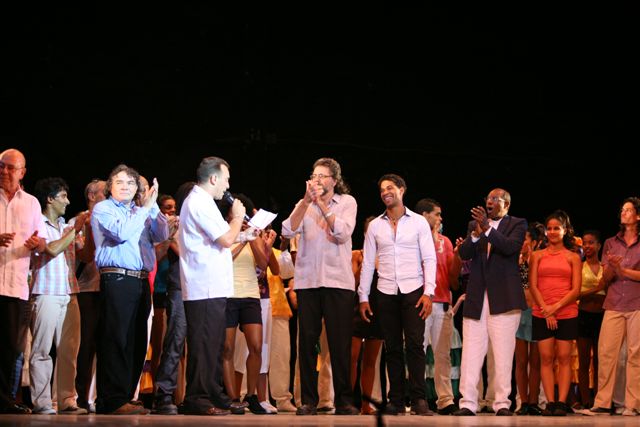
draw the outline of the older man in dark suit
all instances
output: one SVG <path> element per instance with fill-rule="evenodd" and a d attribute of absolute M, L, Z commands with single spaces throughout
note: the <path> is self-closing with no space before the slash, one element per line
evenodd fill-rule
<path fill-rule="evenodd" d="M 464 307 L 463 333 L 464 339 L 461 366 L 460 391 L 464 397 L 460 400 L 460 409 L 454 415 L 476 415 L 478 394 L 477 387 L 484 359 L 490 343 L 493 350 L 495 365 L 493 378 L 487 378 L 494 384 L 495 396 L 493 408 L 497 415 L 511 415 L 509 395 L 511 388 L 511 374 L 515 343 L 515 334 L 519 324 L 521 310 L 527 307 L 519 275 L 518 258 L 524 239 L 527 227 L 527 220 L 507 215 L 511 200 L 510 193 L 497 187 L 490 192 L 486 199 L 486 209 L 480 206 L 471 209 L 472 219 L 469 225 L 470 233 L 460 246 L 459 253 L 463 260 L 470 260 L 470 273 Z"/>

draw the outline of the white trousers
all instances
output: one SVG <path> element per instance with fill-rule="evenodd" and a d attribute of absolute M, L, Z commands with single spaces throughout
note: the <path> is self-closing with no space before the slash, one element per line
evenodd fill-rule
<path fill-rule="evenodd" d="M 511 390 L 511 377 L 515 344 L 515 336 L 520 320 L 521 311 L 517 310 L 495 315 L 490 315 L 488 299 L 485 291 L 481 316 L 479 320 L 465 317 L 463 321 L 463 340 L 461 367 L 460 391 L 463 397 L 460 401 L 460 406 L 476 412 L 478 408 L 478 382 L 481 377 L 481 372 L 484 359 L 490 344 L 493 351 L 494 359 L 494 374 L 487 379 L 494 386 L 494 399 L 493 408 L 496 412 L 500 409 L 509 408 L 511 403 L 508 397 Z"/>
<path fill-rule="evenodd" d="M 272 317 L 272 347 L 270 361 L 269 383 L 271 395 L 275 399 L 277 404 L 281 404 L 288 402 L 292 399 L 292 395 L 290 391 L 290 359 L 291 355 L 290 348 L 289 319 L 281 317 Z"/>
<path fill-rule="evenodd" d="M 32 345 L 29 361 L 30 387 L 32 399 L 35 411 L 56 407 L 61 410 L 76 406 L 76 394 L 75 385 L 76 363 L 80 342 L 80 314 L 76 295 L 53 296 L 49 295 L 34 295 L 33 300 L 31 328 L 32 338 Z M 56 372 L 54 376 L 53 367 L 53 361 L 49 354 L 54 343 L 56 348 Z M 51 388 L 52 376 L 56 396 L 57 406 L 52 400 L 52 392 Z"/>
<path fill-rule="evenodd" d="M 454 403 L 454 399 L 451 382 L 451 360 L 450 356 L 451 342 L 451 337 L 453 329 L 453 320 L 451 310 L 444 311 L 442 303 L 433 303 L 431 315 L 426 319 L 425 327 L 424 348 L 426 353 L 428 345 L 431 344 L 434 356 L 434 381 L 437 397 L 438 395 L 437 406 L 439 410 L 449 405 Z"/>

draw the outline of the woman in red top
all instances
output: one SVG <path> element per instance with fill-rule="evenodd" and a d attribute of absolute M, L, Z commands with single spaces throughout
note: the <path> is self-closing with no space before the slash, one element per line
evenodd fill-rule
<path fill-rule="evenodd" d="M 571 344 L 578 336 L 578 307 L 576 301 L 580 291 L 582 263 L 579 255 L 573 251 L 574 247 L 573 231 L 568 215 L 564 212 L 559 210 L 550 215 L 545 222 L 545 231 L 547 239 L 547 248 L 532 253 L 529 273 L 530 289 L 536 303 L 533 308 L 533 339 L 538 341 L 541 363 L 541 376 L 544 390 L 549 402 L 542 414 L 561 416 L 571 412 L 566 403 L 571 379 Z M 557 357 L 559 367 L 557 378 L 554 377 L 553 363 Z M 558 383 L 558 397 L 554 404 L 554 382 Z"/>

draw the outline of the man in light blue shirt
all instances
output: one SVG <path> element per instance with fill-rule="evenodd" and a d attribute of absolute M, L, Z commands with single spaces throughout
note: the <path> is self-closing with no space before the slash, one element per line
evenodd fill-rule
<path fill-rule="evenodd" d="M 147 240 L 160 243 L 169 237 L 169 229 L 166 217 L 160 213 L 156 200 L 158 193 L 158 183 L 155 179 L 148 192 L 141 192 L 142 184 L 138 172 L 122 163 L 112 171 L 107 181 L 106 189 L 110 194 L 109 198 L 95 205 L 92 215 L 91 224 L 96 247 L 95 260 L 101 275 L 101 323 L 97 348 L 97 383 L 98 397 L 96 403 L 96 413 L 121 415 L 145 414 L 149 411 L 141 406 L 129 403 L 135 392 L 142 369 L 147 349 L 147 322 L 151 306 L 148 274 L 154 268 L 155 256 Z M 134 200 L 140 196 L 139 206 Z"/>

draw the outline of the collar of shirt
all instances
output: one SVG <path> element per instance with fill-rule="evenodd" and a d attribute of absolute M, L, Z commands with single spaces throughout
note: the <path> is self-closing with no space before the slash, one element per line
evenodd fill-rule
<path fill-rule="evenodd" d="M 488 221 L 490 226 L 493 228 L 497 229 L 500 223 L 504 217 L 502 217 L 496 220 L 490 219 Z"/>
<path fill-rule="evenodd" d="M 398 220 L 402 217 L 406 216 L 410 216 L 409 211 L 405 206 L 404 208 L 404 212 L 400 217 L 399 215 Z M 386 209 L 381 216 L 383 218 L 388 219 L 386 220 L 391 220 L 391 219 L 388 215 Z"/>
<path fill-rule="evenodd" d="M 128 203 L 118 201 L 111 196 L 109 198 L 116 206 L 125 208 L 129 210 L 131 210 L 136 206 L 134 201 L 132 201 Z"/>
<path fill-rule="evenodd" d="M 55 222 L 53 222 L 43 214 L 42 216 L 45 223 L 46 224 L 57 229 L 61 232 L 66 224 L 64 217 L 58 217 Z"/>

